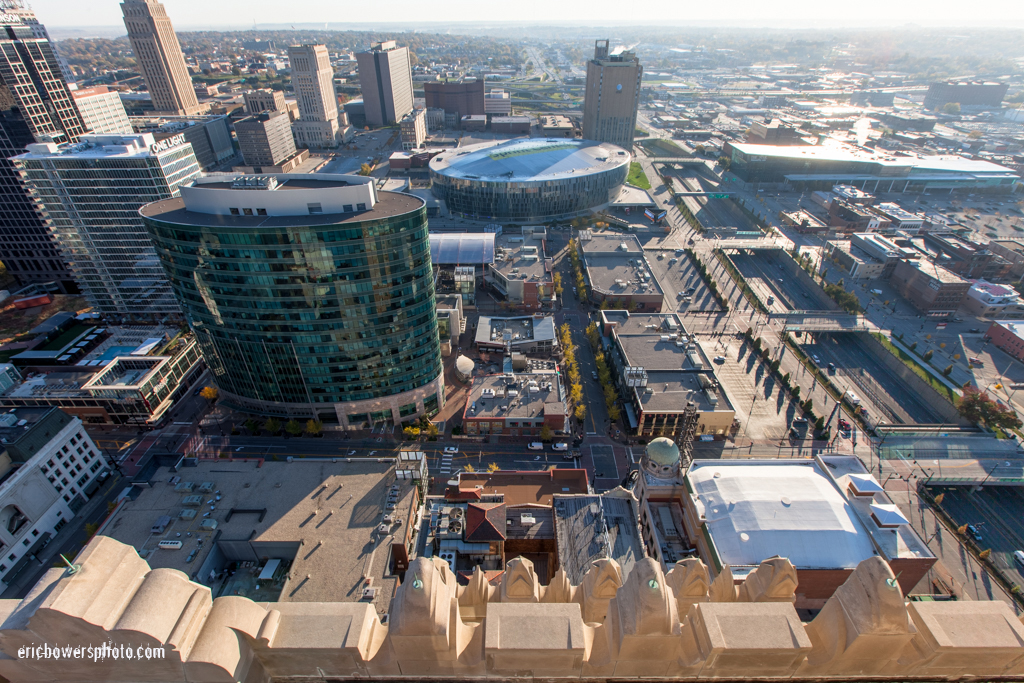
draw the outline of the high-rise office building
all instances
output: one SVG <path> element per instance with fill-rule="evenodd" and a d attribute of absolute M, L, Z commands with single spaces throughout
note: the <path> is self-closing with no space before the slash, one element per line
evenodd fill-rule
<path fill-rule="evenodd" d="M 0 0 L 0 13 L 11 16 L 18 17 L 24 24 L 30 28 L 35 38 L 47 41 L 52 47 L 63 78 L 66 83 L 73 83 L 75 79 L 70 67 L 51 39 L 45 26 L 38 20 L 33 9 L 26 7 L 22 0 Z"/>
<path fill-rule="evenodd" d="M 360 84 L 364 103 L 366 120 L 369 125 L 380 126 L 397 124 L 404 116 L 413 110 L 413 90 L 410 55 L 408 47 L 397 47 L 395 40 L 372 44 L 369 50 L 356 54 Z"/>
<path fill-rule="evenodd" d="M 82 119 L 60 71 L 58 60 L 49 41 L 36 35 L 46 32 L 38 23 L 28 25 L 23 19 L 32 14 L 18 3 L 0 1 L 0 73 L 0 260 L 21 285 L 38 284 L 53 292 L 76 293 L 78 289 L 54 239 L 9 158 L 24 153 L 26 145 L 39 141 L 75 142 L 84 131 Z"/>
<path fill-rule="evenodd" d="M 42 209 L 80 288 L 97 312 L 130 316 L 141 319 L 180 314 L 138 211 L 141 206 L 176 194 L 179 186 L 198 177 L 201 171 L 190 144 L 181 136 L 157 142 L 150 133 L 121 136 L 84 134 L 78 145 L 30 144 L 26 153 L 12 159 Z"/>
<path fill-rule="evenodd" d="M 280 111 L 266 111 L 237 121 L 235 125 L 236 134 L 245 164 L 252 167 L 277 166 L 294 156 L 297 152 L 292 133 L 291 123 L 287 113 Z"/>
<path fill-rule="evenodd" d="M 288 50 L 293 84 L 301 118 L 292 125 L 297 144 L 308 147 L 332 147 L 337 145 L 340 127 L 338 106 L 333 84 L 333 70 L 326 47 L 322 45 L 290 46 Z"/>
<path fill-rule="evenodd" d="M 152 133 L 157 143 L 182 134 L 190 144 L 203 172 L 214 172 L 224 163 L 236 157 L 237 152 L 234 147 L 227 115 L 203 115 L 199 116 L 161 116 L 129 117 L 135 133 Z"/>
<path fill-rule="evenodd" d="M 176 34 L 163 5 L 155 0 L 125 0 L 121 5 L 124 21 L 133 51 L 152 98 L 155 111 L 163 114 L 192 116 L 208 111 L 208 106 L 199 104 L 192 84 Z"/>
<path fill-rule="evenodd" d="M 489 113 L 486 106 L 485 85 L 484 80 L 475 78 L 457 81 L 431 82 L 423 83 L 425 103 L 426 108 L 439 108 L 444 110 L 446 114 L 454 114 L 460 117 L 468 115 L 482 115 Z M 510 111 L 496 113 L 510 113 Z"/>
<path fill-rule="evenodd" d="M 418 109 L 406 115 L 400 122 L 400 132 L 403 145 L 403 149 L 407 151 L 419 148 L 423 145 L 428 133 L 426 122 L 426 110 L 422 109 Z"/>
<path fill-rule="evenodd" d="M 251 114 L 257 114 L 264 111 L 287 111 L 287 106 L 283 92 L 267 89 L 246 90 L 243 94 L 244 105 L 246 113 Z"/>
<path fill-rule="evenodd" d="M 627 51 L 609 54 L 609 40 L 600 40 L 595 42 L 595 57 L 587 63 L 587 73 L 584 100 L 584 110 L 582 132 L 585 139 L 612 143 L 632 151 L 643 71 L 635 52 Z"/>
<path fill-rule="evenodd" d="M 256 414 L 317 418 L 351 428 L 389 422 L 394 424 L 438 411 L 445 397 L 425 203 L 413 195 L 377 190 L 371 177 L 324 174 L 273 175 L 201 178 L 181 189 L 181 196 L 145 206 L 141 211 L 184 314 L 195 334 L 225 403 Z"/>
<path fill-rule="evenodd" d="M 131 135 L 134 130 L 117 91 L 113 91 L 105 86 L 96 86 L 76 90 L 71 92 L 82 118 L 85 128 L 90 132 L 97 134 Z"/>

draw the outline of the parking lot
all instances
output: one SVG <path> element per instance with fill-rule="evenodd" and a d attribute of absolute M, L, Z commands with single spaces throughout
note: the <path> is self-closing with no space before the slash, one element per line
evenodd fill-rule
<path fill-rule="evenodd" d="M 938 424 L 945 421 L 925 401 L 915 395 L 900 378 L 889 371 L 864 344 L 857 333 L 819 333 L 815 335 L 806 332 L 801 346 L 808 356 L 819 359 L 818 366 L 832 377 L 833 383 L 843 391 L 853 390 L 866 410 L 869 421 L 875 423 L 880 421 L 897 424 Z M 829 362 L 835 365 L 834 371 L 829 368 Z"/>
<path fill-rule="evenodd" d="M 941 507 L 954 521 L 957 526 L 972 524 L 982 538 L 975 543 L 982 549 L 992 549 L 991 560 L 1014 581 L 1024 587 L 1024 569 L 1013 562 L 1012 553 L 1017 550 L 1024 550 L 1024 488 L 1013 486 L 987 486 L 976 491 L 967 486 L 944 486 L 930 488 L 933 495 L 943 494 Z"/>
<path fill-rule="evenodd" d="M 645 249 L 651 269 L 661 285 L 665 295 L 664 310 L 681 312 L 692 311 L 719 311 L 720 307 L 699 273 L 695 265 L 684 252 L 678 254 L 676 249 L 667 250 Z M 684 295 L 692 287 L 691 302 L 686 302 L 680 294 Z"/>

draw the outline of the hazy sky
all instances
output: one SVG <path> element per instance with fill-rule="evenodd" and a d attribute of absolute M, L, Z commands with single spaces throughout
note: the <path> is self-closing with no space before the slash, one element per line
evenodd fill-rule
<path fill-rule="evenodd" d="M 330 28 L 343 29 L 353 21 L 360 24 L 410 21 L 431 22 L 568 21 L 580 26 L 591 24 L 633 24 L 654 25 L 714 22 L 718 25 L 761 25 L 777 27 L 905 27 L 908 23 L 924 26 L 986 26 L 999 27 L 1024 26 L 1024 4 L 1019 0 L 829 0 L 721 0 L 717 2 L 697 2 L 682 0 L 649 0 L 637 3 L 614 0 L 563 0 L 557 3 L 546 0 L 507 0 L 500 2 L 466 0 L 164 0 L 176 28 L 252 27 L 254 19 L 258 25 L 318 22 L 330 22 Z M 121 23 L 119 0 L 29 0 L 44 24 L 55 26 L 108 26 Z M 623 17 L 622 11 L 636 10 L 635 14 Z"/>

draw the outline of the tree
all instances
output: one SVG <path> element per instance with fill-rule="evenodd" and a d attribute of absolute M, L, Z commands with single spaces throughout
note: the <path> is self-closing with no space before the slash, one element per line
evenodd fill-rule
<path fill-rule="evenodd" d="M 972 140 L 977 140 L 983 137 L 983 134 L 981 130 L 973 130 L 968 133 L 968 138 Z"/>
<path fill-rule="evenodd" d="M 429 422 L 426 428 L 427 433 L 429 440 L 436 440 L 439 432 L 437 425 L 432 422 Z"/>
<path fill-rule="evenodd" d="M 474 467 L 470 464 L 468 463 L 463 466 L 463 470 L 466 472 L 474 472 L 476 471 Z"/>
<path fill-rule="evenodd" d="M 367 176 L 370 175 L 373 169 L 371 165 L 367 163 L 364 163 L 360 165 L 359 175 Z"/>
<path fill-rule="evenodd" d="M 259 427 L 258 423 L 251 418 L 245 421 L 244 425 L 251 434 L 256 435 L 259 431 Z"/>
<path fill-rule="evenodd" d="M 553 288 L 556 295 L 562 295 L 563 290 L 561 274 L 557 272 L 555 272 L 552 277 Z"/>
<path fill-rule="evenodd" d="M 573 404 L 578 404 L 582 402 L 583 395 L 582 392 L 582 388 L 580 384 L 572 384 L 570 390 L 570 399 Z"/>
<path fill-rule="evenodd" d="M 285 426 L 285 430 L 292 436 L 299 436 L 302 432 L 302 426 L 293 418 L 288 421 Z"/>
<path fill-rule="evenodd" d="M 488 473 L 492 473 L 496 472 L 500 470 L 500 468 L 498 464 L 494 462 L 493 462 L 489 464 L 487 469 Z"/>
<path fill-rule="evenodd" d="M 616 422 L 620 419 L 621 415 L 621 411 L 618 405 L 613 405 L 608 408 L 608 414 L 609 418 L 612 422 Z"/>
<path fill-rule="evenodd" d="M 218 388 L 211 386 L 207 386 L 202 389 L 200 393 L 201 397 L 211 402 L 215 401 L 218 397 Z"/>
<path fill-rule="evenodd" d="M 280 431 L 281 427 L 280 421 L 273 417 L 269 417 L 266 421 L 263 426 L 264 430 L 273 435 L 277 435 Z"/>
<path fill-rule="evenodd" d="M 934 497 L 934 502 L 936 504 L 940 506 L 944 499 L 944 493 L 940 493 Z"/>
<path fill-rule="evenodd" d="M 728 171 L 731 166 L 731 158 L 723 155 L 717 158 L 718 163 L 724 170 Z"/>
<path fill-rule="evenodd" d="M 542 441 L 546 442 L 550 442 L 553 437 L 553 432 L 551 428 L 547 425 L 542 425 L 540 432 L 540 437 Z"/>
<path fill-rule="evenodd" d="M 413 440 L 419 437 L 420 432 L 419 428 L 414 427 L 410 426 L 406 426 L 403 430 L 403 434 L 407 440 Z"/>
<path fill-rule="evenodd" d="M 953 369 L 953 365 L 949 365 L 942 371 L 943 375 L 948 377 L 952 371 Z"/>
<path fill-rule="evenodd" d="M 931 350 L 927 350 L 923 355 L 923 359 L 926 361 L 930 361 L 933 356 L 933 351 Z"/>
<path fill-rule="evenodd" d="M 323 425 L 322 422 L 316 419 L 311 419 L 306 422 L 306 432 L 312 436 L 317 436 L 321 434 L 323 429 Z"/>
<path fill-rule="evenodd" d="M 586 334 L 593 349 L 597 349 L 600 342 L 600 335 L 597 324 L 597 323 L 593 321 L 586 327 Z"/>
<path fill-rule="evenodd" d="M 579 404 L 575 406 L 574 415 L 578 421 L 582 422 L 584 420 L 586 412 L 585 406 L 583 404 Z"/>
<path fill-rule="evenodd" d="M 984 560 L 989 558 L 991 554 L 991 549 L 984 549 L 986 550 L 982 550 L 979 554 L 979 559 L 980 559 Z"/>
<path fill-rule="evenodd" d="M 800 395 L 800 386 L 796 386 L 791 389 L 792 396 L 794 400 L 798 400 Z"/>
<path fill-rule="evenodd" d="M 953 115 L 959 114 L 961 111 L 961 107 L 959 103 L 955 102 L 949 102 L 944 104 L 942 108 L 942 112 L 946 114 Z"/>

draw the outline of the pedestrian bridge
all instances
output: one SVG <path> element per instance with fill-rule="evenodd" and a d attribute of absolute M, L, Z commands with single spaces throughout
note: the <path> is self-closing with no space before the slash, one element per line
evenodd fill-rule
<path fill-rule="evenodd" d="M 790 311 L 783 313 L 769 313 L 769 320 L 784 320 L 783 330 L 791 332 L 801 331 L 818 332 L 877 332 L 879 328 L 864 316 L 860 315 L 829 311 Z"/>

